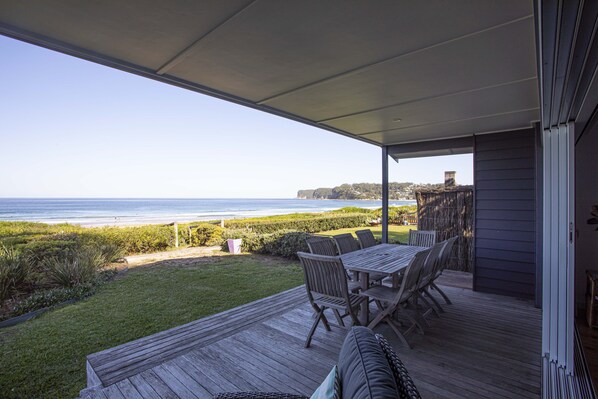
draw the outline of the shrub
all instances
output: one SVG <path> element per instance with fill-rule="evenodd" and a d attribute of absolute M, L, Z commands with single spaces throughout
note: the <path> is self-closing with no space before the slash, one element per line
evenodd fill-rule
<path fill-rule="evenodd" d="M 311 236 L 309 233 L 293 231 L 282 231 L 266 236 L 264 243 L 264 252 L 272 255 L 295 259 L 297 258 L 296 253 L 300 251 L 305 252 L 310 252 L 305 240 Z"/>
<path fill-rule="evenodd" d="M 357 213 L 372 214 L 376 211 L 372 209 L 370 209 L 357 207 L 353 206 L 348 206 L 350 207 L 345 207 L 331 211 L 331 213 L 339 213 L 343 214 L 350 213 Z"/>
<path fill-rule="evenodd" d="M 403 224 L 404 220 L 406 214 L 418 211 L 416 205 L 404 205 L 406 206 L 389 207 L 389 212 L 388 219 L 390 224 Z M 381 218 L 382 214 L 382 210 L 381 208 L 374 211 L 375 218 Z"/>
<path fill-rule="evenodd" d="M 85 243 L 94 243 L 98 245 L 109 243 L 115 244 L 124 250 L 126 254 L 139 253 L 145 253 L 162 251 L 174 246 L 174 230 L 172 226 L 154 225 L 146 226 L 122 227 L 107 227 L 87 229 L 79 234 Z"/>
<path fill-rule="evenodd" d="M 87 246 L 72 252 L 65 258 L 50 258 L 45 260 L 44 263 L 48 279 L 53 283 L 62 287 L 71 287 L 92 282 L 100 270 L 107 265 L 108 262 L 98 247 Z"/>
<path fill-rule="evenodd" d="M 107 263 L 111 263 L 120 261 L 124 260 L 125 252 L 122 247 L 114 243 L 107 243 L 102 245 L 100 244 L 98 248 L 104 259 Z"/>
<path fill-rule="evenodd" d="M 25 299 L 15 304 L 14 308 L 10 309 L 10 312 L 0 317 L 0 319 L 5 319 L 18 316 L 39 309 L 48 307 L 65 302 L 69 300 L 77 300 L 85 298 L 95 293 L 96 288 L 116 275 L 117 271 L 114 269 L 104 271 L 91 283 L 65 288 L 56 288 L 38 291 L 34 293 Z"/>
<path fill-rule="evenodd" d="M 245 230 L 229 230 L 224 235 L 225 238 L 239 238 L 243 239 L 241 248 L 245 252 L 250 252 L 280 256 L 288 258 L 297 258 L 296 252 L 301 251 L 309 251 L 305 240 L 312 235 L 305 232 L 285 230 L 270 234 L 259 234 Z M 222 250 L 228 251 L 227 243 L 222 244 Z"/>
<path fill-rule="evenodd" d="M 198 228 L 193 229 L 191 239 L 191 245 L 196 246 L 205 246 L 218 245 L 222 243 L 223 235 L 223 229 L 219 226 L 213 224 L 207 223 L 202 223 L 196 227 Z"/>
<path fill-rule="evenodd" d="M 256 233 L 264 233 L 262 234 L 273 233 L 282 230 L 289 230 L 302 231 L 312 233 L 323 231 L 365 226 L 370 219 L 372 218 L 370 214 L 361 213 L 340 214 L 321 216 L 313 216 L 310 218 L 291 218 L 293 219 L 284 218 L 280 220 L 274 218 L 262 219 L 243 219 L 228 221 L 227 224 L 230 228 L 237 229 L 243 228 L 248 229 Z"/>
<path fill-rule="evenodd" d="M 40 291 L 34 293 L 24 300 L 17 303 L 11 311 L 5 318 L 14 317 L 39 309 L 48 307 L 73 299 L 81 299 L 91 295 L 95 291 L 95 287 L 91 284 L 86 284 L 73 287 L 63 288 L 56 288 Z"/>
<path fill-rule="evenodd" d="M 5 247 L 4 245 L 0 245 L 0 301 L 7 299 L 14 291 L 22 287 L 26 280 L 29 274 L 29 263 L 25 256 L 12 247 Z"/>
<path fill-rule="evenodd" d="M 55 239 L 49 238 L 51 239 L 37 241 L 33 241 L 21 247 L 22 252 L 28 257 L 34 266 L 41 266 L 45 259 L 56 258 L 64 258 L 81 246 L 77 238 L 71 240 Z"/>
<path fill-rule="evenodd" d="M 222 237 L 223 237 L 222 250 L 224 251 L 228 251 L 228 245 L 226 241 L 228 239 L 242 239 L 242 243 L 241 247 L 242 251 L 247 252 L 252 252 L 261 253 L 263 246 L 263 235 L 258 234 L 248 230 L 240 229 L 234 230 L 225 230 Z"/>

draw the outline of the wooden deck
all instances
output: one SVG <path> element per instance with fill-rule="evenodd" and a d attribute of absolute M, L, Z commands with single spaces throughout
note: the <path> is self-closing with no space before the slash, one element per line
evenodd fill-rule
<path fill-rule="evenodd" d="M 313 318 L 302 286 L 284 293 L 114 348 L 88 356 L 88 371 L 90 385 L 100 383 L 105 387 L 82 392 L 82 398 L 210 398 L 216 393 L 224 391 L 282 391 L 310 396 L 336 362 L 346 330 L 334 326 L 330 333 L 319 327 L 309 350 L 302 347 Z M 424 398 L 536 398 L 540 396 L 541 374 L 540 340 L 541 312 L 528 301 L 474 292 L 464 287 L 469 283 L 463 274 L 449 273 L 445 279 L 445 291 L 453 301 L 453 305 L 446 305 L 442 317 L 429 319 L 431 325 L 423 335 L 412 335 L 408 338 L 414 347 L 411 351 L 401 346 L 392 331 L 383 326 L 378 330 L 389 339 L 404 362 Z"/>

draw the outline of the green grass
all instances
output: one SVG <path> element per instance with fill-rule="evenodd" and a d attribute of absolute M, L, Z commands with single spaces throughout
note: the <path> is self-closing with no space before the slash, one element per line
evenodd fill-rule
<path fill-rule="evenodd" d="M 418 226 L 389 225 L 389 242 L 396 242 L 407 243 L 410 229 L 416 230 Z M 320 235 L 332 236 L 337 234 L 350 233 L 354 234 L 356 230 L 367 229 L 364 227 L 360 227 L 358 228 L 349 228 L 334 230 L 324 232 L 316 233 Z M 382 230 L 382 226 L 377 226 L 373 227 L 367 227 L 372 231 L 374 235 L 377 239 L 381 239 Z"/>
<path fill-rule="evenodd" d="M 80 302 L 49 312 L 38 318 L 11 328 L 0 330 L 0 395 L 4 398 L 38 398 L 75 397 L 85 386 L 85 359 L 86 355 L 240 305 L 302 284 L 302 272 L 298 263 L 277 258 L 252 255 L 202 257 L 184 264 L 168 261 L 134 269 L 101 288 L 94 296 Z"/>

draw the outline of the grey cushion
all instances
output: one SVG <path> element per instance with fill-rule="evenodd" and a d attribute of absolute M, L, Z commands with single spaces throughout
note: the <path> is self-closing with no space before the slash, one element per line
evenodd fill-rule
<path fill-rule="evenodd" d="M 377 398 L 398 398 L 399 394 L 393 374 L 386 357 L 377 340 L 372 330 L 364 327 L 353 327 L 347 336 L 340 351 L 338 366 L 341 379 L 342 398 L 362 399 Z"/>

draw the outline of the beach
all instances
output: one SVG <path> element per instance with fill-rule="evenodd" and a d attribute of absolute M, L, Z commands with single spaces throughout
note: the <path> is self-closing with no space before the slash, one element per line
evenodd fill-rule
<path fill-rule="evenodd" d="M 104 199 L 47 198 L 43 199 L 34 198 L 0 198 L 0 221 L 18 221 L 39 222 L 51 224 L 66 223 L 87 227 L 112 226 L 130 226 L 154 224 L 181 223 L 196 221 L 231 219 L 309 212 L 323 212 L 346 207 L 356 207 L 373 209 L 381 207 L 381 201 L 369 200 L 314 200 L 292 199 L 116 199 L 112 198 Z M 416 201 L 390 201 L 391 206 L 413 205 Z"/>

